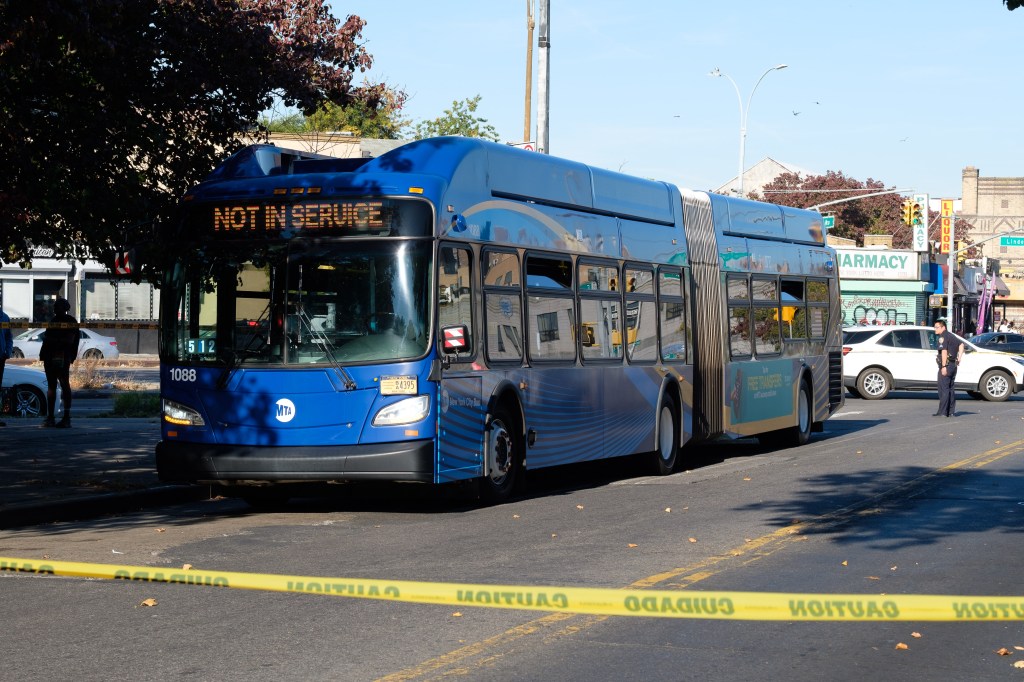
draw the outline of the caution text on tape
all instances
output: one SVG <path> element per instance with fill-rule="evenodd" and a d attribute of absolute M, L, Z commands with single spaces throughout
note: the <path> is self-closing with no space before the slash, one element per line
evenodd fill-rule
<path fill-rule="evenodd" d="M 176 569 L 163 570 L 150 567 L 54 561 L 41 562 L 0 556 L 0 572 L 6 572 L 314 594 L 441 605 L 481 607 L 622 616 L 734 620 L 843 621 L 1024 621 L 1024 597 L 1006 596 L 891 595 L 767 593 L 712 591 L 681 591 L 469 584 L 318 577 Z"/>

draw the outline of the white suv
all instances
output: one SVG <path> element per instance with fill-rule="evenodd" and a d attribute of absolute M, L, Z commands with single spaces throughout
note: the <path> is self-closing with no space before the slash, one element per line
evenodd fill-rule
<path fill-rule="evenodd" d="M 918 326 L 897 326 L 869 327 L 846 327 L 843 332 L 843 381 L 845 386 L 865 399 L 881 399 L 894 389 L 937 390 L 936 336 L 932 327 Z M 1024 357 L 983 349 L 961 339 L 965 346 L 965 353 L 956 373 L 955 389 L 965 391 L 974 398 L 983 398 L 990 401 L 1002 401 L 1024 388 Z"/>

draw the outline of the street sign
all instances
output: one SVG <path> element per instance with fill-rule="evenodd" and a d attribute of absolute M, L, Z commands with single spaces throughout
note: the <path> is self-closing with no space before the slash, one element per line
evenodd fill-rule
<path fill-rule="evenodd" d="M 834 228 L 835 221 L 835 217 L 831 215 L 827 215 L 822 217 L 823 230 L 827 231 Z"/>
<path fill-rule="evenodd" d="M 1024 246 L 1024 236 L 1004 236 L 1000 238 L 1000 246 L 1011 247 L 1017 247 Z"/>

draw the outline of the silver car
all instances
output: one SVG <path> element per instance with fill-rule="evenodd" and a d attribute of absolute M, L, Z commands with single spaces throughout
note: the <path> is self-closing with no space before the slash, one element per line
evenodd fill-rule
<path fill-rule="evenodd" d="M 47 411 L 46 402 L 47 383 L 44 371 L 37 369 L 7 364 L 3 373 L 2 391 L 0 391 L 0 414 L 27 417 L 44 417 Z M 61 390 L 58 385 L 56 408 L 58 415 L 61 411 Z"/>
<path fill-rule="evenodd" d="M 82 328 L 80 332 L 80 337 L 78 357 L 84 359 L 117 359 L 119 355 L 116 338 L 102 335 L 92 330 Z M 45 329 L 31 329 L 20 334 L 14 338 L 12 358 L 38 359 Z"/>

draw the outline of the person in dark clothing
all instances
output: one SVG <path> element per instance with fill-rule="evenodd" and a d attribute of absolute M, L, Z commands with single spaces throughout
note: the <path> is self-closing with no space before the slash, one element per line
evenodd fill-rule
<path fill-rule="evenodd" d="M 70 428 L 70 412 L 72 397 L 69 376 L 71 365 L 77 358 L 80 334 L 77 320 L 69 314 L 70 304 L 66 299 L 58 298 L 53 305 L 54 316 L 50 324 L 60 324 L 65 326 L 47 328 L 40 350 L 40 358 L 43 362 L 48 385 L 47 390 L 47 412 L 43 427 Z M 55 423 L 54 419 L 56 403 L 56 389 L 59 381 L 62 391 L 63 416 L 59 423 Z"/>
<path fill-rule="evenodd" d="M 0 329 L 0 387 L 2 384 L 6 361 L 13 354 L 13 339 L 11 330 L 8 326 Z M 6 313 L 2 310 L 2 304 L 0 304 L 0 323 L 10 323 L 10 319 Z M 6 422 L 0 421 L 0 427 L 6 426 Z"/>
<path fill-rule="evenodd" d="M 934 330 L 936 335 L 937 363 L 939 368 L 937 378 L 939 398 L 939 407 L 934 416 L 940 416 L 951 417 L 955 416 L 956 402 L 954 386 L 957 367 L 964 353 L 964 345 L 955 335 L 948 331 L 944 320 L 940 319 L 934 323 Z"/>

